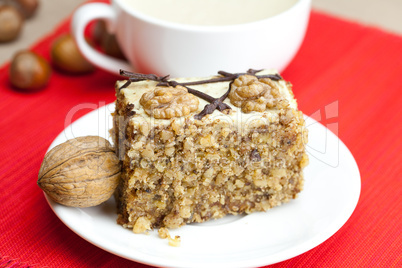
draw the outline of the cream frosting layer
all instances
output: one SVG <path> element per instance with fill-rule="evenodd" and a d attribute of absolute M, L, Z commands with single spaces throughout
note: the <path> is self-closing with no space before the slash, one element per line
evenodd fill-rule
<path fill-rule="evenodd" d="M 205 106 L 210 103 L 200 98 L 198 110 L 183 117 L 168 119 L 156 119 L 147 114 L 140 103 L 140 100 L 143 94 L 154 89 L 159 82 L 153 81 L 141 81 L 132 83 L 128 87 L 120 89 L 120 94 L 124 94 L 124 100 L 126 105 L 133 104 L 134 106 L 135 115 L 130 119 L 134 125 L 148 123 L 146 124 L 166 126 L 174 122 L 181 124 L 186 120 L 199 121 L 193 117 L 202 111 Z M 224 102 L 229 105 L 232 109 L 228 114 L 215 110 L 213 113 L 202 118 L 201 122 L 206 124 L 218 120 L 223 121 L 227 121 L 229 125 L 233 126 L 238 129 L 252 128 L 275 121 L 278 117 L 279 109 L 268 109 L 263 112 L 257 112 L 243 113 L 240 108 L 236 107 L 231 103 L 229 98 L 226 98 Z M 230 82 L 218 82 L 191 86 L 191 88 L 201 91 L 215 98 L 222 96 L 228 89 Z M 283 80 L 276 82 L 281 96 L 289 102 L 289 108 L 297 111 L 297 103 L 293 96 L 293 93 L 287 81 Z M 219 76 L 212 76 L 201 78 L 176 78 L 171 80 L 179 82 L 187 82 L 204 80 Z M 277 74 L 276 70 L 271 69 L 261 71 L 256 75 Z M 117 82 L 117 88 L 123 85 L 128 81 L 125 80 Z"/>

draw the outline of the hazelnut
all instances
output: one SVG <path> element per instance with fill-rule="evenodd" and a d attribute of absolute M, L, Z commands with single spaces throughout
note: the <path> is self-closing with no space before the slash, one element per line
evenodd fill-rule
<path fill-rule="evenodd" d="M 106 24 L 104 20 L 97 20 L 94 24 L 91 35 L 92 35 L 92 40 L 98 45 L 100 45 L 103 36 L 106 32 Z"/>
<path fill-rule="evenodd" d="M 15 0 L 19 5 L 21 11 L 27 19 L 33 16 L 38 8 L 39 2 L 38 0 Z"/>
<path fill-rule="evenodd" d="M 23 23 L 23 18 L 19 12 L 15 7 L 7 5 L 2 5 L 4 6 L 0 6 L 0 42 L 8 42 L 13 40 L 16 39 L 19 35 L 21 31 Z"/>
<path fill-rule="evenodd" d="M 10 80 L 11 84 L 17 88 L 30 91 L 39 89 L 44 87 L 48 82 L 50 78 L 51 72 L 50 66 L 46 60 L 38 54 L 34 52 L 24 50 L 16 53 L 12 60 L 9 71 L 10 75 Z"/>
<path fill-rule="evenodd" d="M 125 60 L 126 58 L 121 49 L 114 34 L 105 33 L 102 39 L 101 44 L 101 48 L 104 52 L 106 54 L 113 57 Z"/>
<path fill-rule="evenodd" d="M 70 34 L 66 34 L 58 38 L 53 44 L 51 50 L 51 56 L 53 64 L 59 69 L 66 72 L 73 74 L 79 74 L 86 73 L 90 72 L 94 70 L 94 66 L 88 61 L 83 57 L 76 44 L 74 40 Z"/>
<path fill-rule="evenodd" d="M 94 25 L 92 29 L 92 38 L 95 43 L 99 45 L 100 45 L 102 39 L 104 34 L 106 33 L 106 24 L 104 20 L 97 20 Z"/>
<path fill-rule="evenodd" d="M 56 202 L 67 206 L 76 207 L 88 207 L 98 205 L 108 200 L 114 192 L 118 184 L 120 176 L 120 164 L 112 146 L 106 139 L 96 136 L 86 136 L 69 140 L 53 148 L 46 154 L 39 171 L 37 184 L 48 196 L 48 197 Z"/>
<path fill-rule="evenodd" d="M 95 25 L 93 31 L 93 40 L 99 45 L 101 50 L 107 55 L 121 59 L 126 59 L 118 43 L 115 35 L 108 32 L 107 33 L 106 24 L 104 20 L 98 20 Z"/>

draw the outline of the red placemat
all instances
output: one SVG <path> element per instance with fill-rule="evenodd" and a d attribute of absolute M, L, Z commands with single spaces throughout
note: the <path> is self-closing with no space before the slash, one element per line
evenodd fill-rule
<path fill-rule="evenodd" d="M 359 166 L 362 179 L 362 192 L 357 208 L 350 219 L 334 236 L 310 251 L 287 261 L 274 265 L 274 267 L 302 266 L 323 267 L 402 267 L 401 180 L 401 128 L 402 116 L 399 107 L 402 101 L 402 37 L 342 20 L 317 12 L 313 12 L 304 44 L 295 59 L 282 74 L 287 80 L 291 81 L 301 110 L 317 119 L 336 133 L 352 152 Z M 99 70 L 84 76 L 70 76 L 54 71 L 49 85 L 45 90 L 29 94 L 16 91 L 11 88 L 8 81 L 8 64 L 0 68 L 0 189 L 0 267 L 148 267 L 124 259 L 106 252 L 78 237 L 57 218 L 48 205 L 41 190 L 36 185 L 37 176 L 42 159 L 51 142 L 64 129 L 66 115 L 79 104 L 92 108 L 79 110 L 75 118 L 114 100 L 114 81 L 119 78 Z M 49 48 L 55 38 L 69 29 L 68 20 L 31 48 L 49 60 Z"/>

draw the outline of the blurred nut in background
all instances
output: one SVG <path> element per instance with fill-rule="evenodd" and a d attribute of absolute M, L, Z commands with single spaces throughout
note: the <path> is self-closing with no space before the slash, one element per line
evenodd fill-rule
<path fill-rule="evenodd" d="M 90 72 L 94 70 L 94 66 L 83 57 L 71 35 L 67 34 L 60 37 L 53 43 L 51 50 L 51 56 L 53 64 L 59 69 L 66 72 L 73 74 L 77 74 L 86 73 Z"/>
<path fill-rule="evenodd" d="M 9 5 L 2 5 L 4 6 L 0 6 L 0 42 L 8 42 L 13 40 L 17 38 L 21 31 L 24 20 L 22 16 L 18 10 L 14 7 Z"/>
<path fill-rule="evenodd" d="M 99 44 L 101 50 L 107 55 L 121 59 L 126 59 L 120 48 L 115 35 L 113 34 L 108 33 L 107 29 L 106 28 L 106 24 L 104 20 L 98 20 L 95 25 L 94 27 L 93 34 L 93 38 L 96 43 Z"/>
<path fill-rule="evenodd" d="M 26 18 L 30 18 L 31 17 L 35 14 L 37 9 L 39 5 L 39 1 L 37 0 L 14 0 L 19 6 L 21 11 Z"/>
<path fill-rule="evenodd" d="M 125 59 L 125 57 L 121 50 L 119 45 L 117 42 L 115 35 L 110 34 L 106 32 L 102 39 L 101 44 L 101 48 L 104 52 L 104 53 L 113 57 L 121 59 Z"/>
<path fill-rule="evenodd" d="M 39 89 L 44 87 L 48 83 L 51 74 L 51 70 L 50 66 L 46 60 L 35 52 L 28 51 L 24 50 L 24 51 L 17 52 L 13 58 L 9 69 L 10 75 L 10 81 L 12 85 L 20 89 L 31 91 Z"/>
<path fill-rule="evenodd" d="M 93 28 L 92 29 L 92 37 L 94 42 L 99 45 L 100 44 L 104 34 L 106 33 L 106 24 L 104 20 L 97 20 L 94 24 Z"/>

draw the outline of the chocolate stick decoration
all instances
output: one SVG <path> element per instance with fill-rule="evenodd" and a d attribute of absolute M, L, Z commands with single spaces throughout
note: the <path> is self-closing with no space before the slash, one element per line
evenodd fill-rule
<path fill-rule="evenodd" d="M 120 75 L 127 77 L 128 77 L 128 81 L 122 86 L 118 89 L 120 90 L 120 89 L 128 87 L 132 82 L 136 82 L 148 80 L 164 82 L 167 82 L 170 75 L 162 76 L 164 77 L 159 77 L 154 74 L 145 74 L 133 73 L 128 71 L 122 70 L 120 70 Z"/>
<path fill-rule="evenodd" d="M 130 71 L 120 70 L 120 75 L 128 77 L 128 81 L 124 85 L 119 88 L 119 90 L 127 87 L 133 82 L 137 82 L 141 81 L 150 80 L 159 82 L 156 86 L 170 86 L 175 87 L 178 85 L 185 87 L 189 93 L 194 95 L 205 100 L 205 101 L 209 102 L 200 113 L 194 116 L 195 119 L 200 120 L 207 114 L 212 114 L 216 108 L 220 111 L 232 108 L 229 105 L 223 102 L 226 99 L 230 92 L 233 81 L 242 75 L 252 75 L 257 77 L 258 79 L 263 78 L 268 78 L 277 82 L 283 78 L 279 74 L 259 75 L 255 75 L 262 70 L 249 69 L 246 73 L 231 73 L 223 71 L 219 71 L 218 74 L 222 76 L 218 77 L 199 81 L 185 82 L 181 83 L 173 80 L 168 80 L 170 75 L 159 77 L 154 74 L 141 74 L 129 72 Z M 212 83 L 223 82 L 227 82 L 231 81 L 228 88 L 227 92 L 220 97 L 219 98 L 215 98 L 203 92 L 191 88 L 188 86 L 197 85 Z"/>
<path fill-rule="evenodd" d="M 176 81 L 170 81 L 166 82 L 162 82 L 157 85 L 162 86 L 171 86 L 175 87 L 178 85 L 185 87 L 188 91 L 189 93 L 194 95 L 198 97 L 203 99 L 208 102 L 211 103 L 215 102 L 217 99 L 203 92 L 188 87 L 187 83 L 180 83 Z M 222 111 L 226 109 L 231 109 L 231 107 L 225 103 L 221 102 L 219 102 L 217 107 L 219 111 Z"/>
<path fill-rule="evenodd" d="M 200 120 L 206 115 L 208 114 L 212 114 L 216 108 L 220 111 L 224 111 L 222 109 L 223 101 L 226 99 L 230 92 L 232 84 L 239 76 L 248 74 L 249 75 L 253 75 L 257 77 L 258 78 L 269 78 L 277 81 L 283 78 L 279 74 L 271 75 L 266 75 L 256 76 L 256 73 L 262 71 L 260 70 L 249 69 L 246 73 L 229 73 L 224 71 L 220 71 L 217 73 L 223 76 L 215 79 L 210 79 L 209 81 L 214 80 L 214 82 L 229 81 L 231 81 L 228 88 L 227 92 L 220 97 L 221 98 L 214 99 L 214 101 L 204 107 L 204 109 L 198 114 L 194 116 L 195 119 Z M 205 81 L 200 81 L 203 82 L 207 81 L 209 80 L 203 80 Z"/>
<path fill-rule="evenodd" d="M 119 89 L 125 88 L 129 86 L 132 82 L 137 82 L 141 81 L 150 80 L 159 82 L 161 82 L 156 85 L 159 86 L 171 86 L 175 87 L 178 85 L 185 87 L 188 91 L 190 93 L 211 103 L 215 101 L 217 99 L 207 94 L 194 89 L 188 87 L 186 83 L 180 83 L 176 81 L 171 80 L 167 80 L 169 77 L 169 75 L 161 77 L 159 77 L 153 74 L 138 74 L 123 70 L 120 70 L 120 75 L 125 76 L 129 78 L 127 82 L 122 86 Z M 223 103 L 219 105 L 218 109 L 221 111 L 226 109 L 230 109 L 232 108 L 228 105 Z"/>
<path fill-rule="evenodd" d="M 226 93 L 219 98 L 214 99 L 214 101 L 209 104 L 206 105 L 202 111 L 198 114 L 194 116 L 195 119 L 200 120 L 206 115 L 208 114 L 212 114 L 213 113 L 215 109 L 217 109 L 222 112 L 222 111 L 226 109 L 222 109 L 222 105 L 228 105 L 222 102 L 226 99 L 230 92 L 232 81 L 229 86 L 229 88 Z M 231 109 L 230 105 L 229 108 L 230 109 Z"/>

